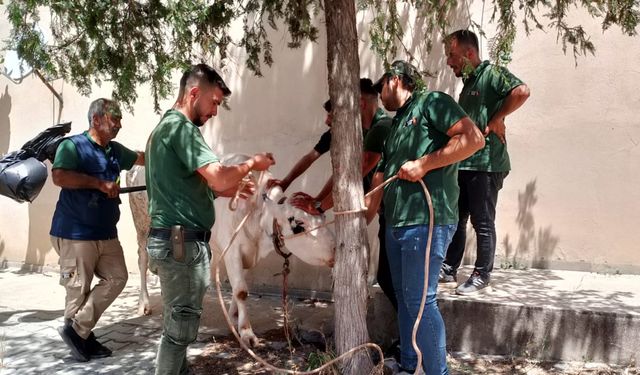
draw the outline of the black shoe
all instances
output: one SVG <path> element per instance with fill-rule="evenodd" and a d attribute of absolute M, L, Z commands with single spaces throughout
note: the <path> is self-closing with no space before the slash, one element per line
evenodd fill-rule
<path fill-rule="evenodd" d="M 65 343 L 71 349 L 71 353 L 73 358 L 80 362 L 85 362 L 89 361 L 90 357 L 86 349 L 86 340 L 82 339 L 70 325 L 65 325 L 57 329 L 61 337 Z"/>
<path fill-rule="evenodd" d="M 454 274 L 449 273 L 443 268 L 440 269 L 439 275 L 438 284 L 444 286 L 450 286 L 455 287 L 457 284 L 456 275 Z"/>
<path fill-rule="evenodd" d="M 112 351 L 108 348 L 100 343 L 96 338 L 92 331 L 86 341 L 86 347 L 87 351 L 91 358 L 104 358 L 108 357 L 112 355 Z"/>
<path fill-rule="evenodd" d="M 461 285 L 456 288 L 456 293 L 462 295 L 472 295 L 481 292 L 488 292 L 492 290 L 489 284 L 489 276 L 482 276 L 478 271 L 474 271 L 467 281 Z"/>

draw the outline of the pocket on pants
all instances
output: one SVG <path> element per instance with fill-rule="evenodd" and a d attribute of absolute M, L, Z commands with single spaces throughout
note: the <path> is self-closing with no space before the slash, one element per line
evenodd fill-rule
<path fill-rule="evenodd" d="M 165 260 L 169 255 L 171 251 L 171 245 L 169 241 L 159 240 L 154 239 L 149 237 L 147 244 L 147 252 L 150 259 L 159 260 Z"/>
<path fill-rule="evenodd" d="M 60 273 L 59 284 L 67 288 L 78 288 L 82 286 L 78 273 L 77 266 L 77 262 L 75 258 L 71 258 L 67 259 L 62 258 L 59 260 L 60 268 Z"/>
<path fill-rule="evenodd" d="M 197 336 L 202 309 L 195 309 L 188 306 L 175 306 L 172 308 L 171 315 L 166 330 L 166 334 L 174 343 L 185 346 L 195 341 Z"/>

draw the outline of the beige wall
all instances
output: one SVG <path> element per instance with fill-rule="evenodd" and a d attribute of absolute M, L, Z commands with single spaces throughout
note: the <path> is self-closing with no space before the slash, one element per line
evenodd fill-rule
<path fill-rule="evenodd" d="M 602 34 L 597 24 L 588 21 L 588 28 L 598 49 L 595 57 L 580 58 L 576 68 L 572 55 L 563 55 L 553 32 L 537 33 L 526 39 L 520 31 L 510 69 L 530 86 L 532 94 L 525 106 L 506 121 L 513 170 L 505 182 L 498 205 L 498 265 L 517 267 L 530 266 L 615 272 L 640 272 L 640 232 L 634 229 L 639 221 L 640 175 L 634 173 L 640 166 L 640 122 L 637 115 L 640 99 L 635 89 L 640 81 L 638 40 L 622 36 L 616 28 Z M 283 176 L 301 155 L 309 151 L 325 129 L 322 102 L 327 98 L 325 37 L 322 32 L 318 44 L 307 44 L 295 51 L 286 50 L 286 37 L 274 37 L 275 66 L 263 69 L 264 78 L 253 77 L 244 67 L 229 64 L 223 73 L 233 92 L 230 102 L 232 111 L 224 111 L 204 128 L 205 137 L 217 153 L 267 151 L 275 152 L 277 163 L 272 170 L 275 175 Z M 48 230 L 59 191 L 49 181 L 33 204 L 20 204 L 0 196 L 0 262 L 26 263 L 38 266 L 56 264 L 58 258 L 49 243 Z M 57 122 L 58 106 L 55 98 L 37 78 L 29 76 L 19 86 L 0 76 L 0 153 L 15 150 L 43 129 Z M 148 88 L 141 88 L 134 114 L 124 114 L 123 127 L 117 140 L 134 149 L 142 149 L 148 135 L 159 119 L 153 108 Z M 92 98 L 111 95 L 108 86 L 96 87 L 90 98 L 80 96 L 72 86 L 58 80 L 51 83 L 65 98 L 60 121 L 73 121 L 72 134 L 87 129 L 86 111 Z M 423 59 L 421 68 L 437 72 L 439 77 L 429 81 L 429 88 L 457 95 L 461 85 L 444 65 L 443 53 L 437 43 L 434 51 Z M 306 266 L 294 262 L 292 285 L 298 288 L 329 289 L 330 285 L 329 271 L 300 269 Z M 130 271 L 137 269 L 135 234 L 126 198 L 122 206 L 122 218 L 118 226 Z M 330 172 L 330 160 L 327 154 L 292 186 L 290 191 L 304 190 L 315 194 Z M 361 46 L 361 75 L 376 78 L 381 72 L 381 64 L 368 49 L 366 42 L 367 14 L 360 14 Z M 279 283 L 271 274 L 278 272 L 281 261 L 274 257 L 265 262 L 266 269 L 253 278 L 256 283 L 270 285 Z M 467 11 L 478 23 L 482 19 L 479 5 L 464 9 L 454 24 L 466 27 Z M 8 34 L 4 21 L 0 26 L 0 38 Z M 162 108 L 168 108 L 173 101 L 162 102 Z M 243 61 L 237 52 L 232 61 Z"/>

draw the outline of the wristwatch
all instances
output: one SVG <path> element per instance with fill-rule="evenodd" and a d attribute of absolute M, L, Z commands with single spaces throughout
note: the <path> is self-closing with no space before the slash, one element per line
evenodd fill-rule
<path fill-rule="evenodd" d="M 321 214 L 323 214 L 325 212 L 321 207 L 321 201 L 316 200 L 315 202 L 314 200 L 313 207 Z"/>

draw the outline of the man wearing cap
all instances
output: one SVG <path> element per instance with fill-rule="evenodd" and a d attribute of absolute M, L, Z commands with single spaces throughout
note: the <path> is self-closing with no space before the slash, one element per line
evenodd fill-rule
<path fill-rule="evenodd" d="M 458 104 L 449 96 L 440 92 L 416 91 L 416 84 L 419 77 L 416 68 L 404 61 L 395 61 L 375 85 L 387 110 L 396 112 L 372 186 L 376 187 L 384 180 L 395 175 L 399 177 L 367 200 L 369 210 L 374 210 L 382 197 L 384 203 L 386 226 L 386 246 L 398 308 L 401 354 L 400 366 L 402 371 L 414 373 L 417 365 L 417 356 L 412 346 L 412 327 L 418 316 L 426 276 L 428 281 L 425 309 L 422 315 L 416 341 L 421 352 L 424 371 L 430 374 L 447 374 L 445 326 L 437 306 L 436 296 L 439 271 L 447 248 L 457 226 L 457 162 L 466 158 L 485 145 L 482 134 Z M 429 261 L 429 275 L 424 274 L 427 241 L 429 234 L 429 211 L 426 197 L 418 180 L 422 180 L 429 189 L 433 204 L 434 218 Z"/>
<path fill-rule="evenodd" d="M 372 81 L 368 78 L 360 78 L 360 112 L 364 139 L 363 144 L 363 163 L 362 167 L 364 191 L 368 191 L 375 171 L 375 167 L 381 158 L 383 146 L 391 126 L 391 120 L 378 104 L 378 92 L 374 89 Z M 397 311 L 397 304 L 393 289 L 385 248 L 384 229 L 385 225 L 384 212 L 379 210 L 379 254 L 377 280 L 379 285 L 393 306 Z M 333 201 L 331 192 L 333 187 L 333 176 L 331 176 L 317 197 L 313 198 L 303 193 L 297 193 L 292 200 L 292 204 L 312 214 L 321 214 L 333 207 Z"/>
<path fill-rule="evenodd" d="M 490 289 L 490 273 L 492 272 L 496 246 L 495 216 L 498 193 L 510 169 L 510 163 L 507 151 L 505 128 L 505 117 L 519 108 L 529 98 L 529 88 L 505 68 L 496 66 L 479 59 L 478 38 L 473 32 L 466 30 L 458 30 L 445 38 L 445 48 L 447 55 L 447 62 L 456 76 L 462 78 L 464 85 L 458 100 L 459 104 L 469 115 L 484 134 L 485 138 L 485 147 L 460 163 L 458 177 L 458 183 L 460 188 L 459 207 L 459 220 L 457 230 L 449 247 L 440 276 L 440 283 L 455 283 L 457 271 L 462 261 L 466 243 L 466 228 L 469 217 L 477 237 L 477 255 L 474 270 L 468 280 L 455 289 L 458 294 L 473 294 Z"/>
<path fill-rule="evenodd" d="M 111 100 L 102 98 L 92 101 L 88 112 L 89 130 L 67 138 L 60 143 L 57 149 L 52 169 L 53 184 L 62 187 L 53 217 L 50 233 L 53 246 L 60 257 L 60 284 L 66 288 L 65 318 L 64 325 L 57 330 L 65 343 L 70 347 L 73 358 L 81 362 L 111 356 L 111 350 L 98 342 L 92 330 L 103 313 L 121 292 L 127 281 L 127 271 L 122 248 L 118 238 L 116 225 L 120 218 L 119 177 L 122 170 L 130 169 L 134 164 L 144 165 L 144 153 L 130 150 L 114 140 L 121 128 L 122 115 L 118 104 Z M 98 276 L 99 282 L 92 287 L 93 275 Z"/>
<path fill-rule="evenodd" d="M 188 345 L 196 340 L 198 331 L 204 294 L 210 283 L 210 266 L 211 252 L 208 242 L 215 217 L 213 200 L 215 192 L 222 195 L 230 195 L 238 189 L 239 182 L 252 170 L 261 171 L 275 163 L 270 153 L 256 154 L 241 165 L 223 166 L 204 140 L 199 128 L 217 113 L 218 107 L 231 92 L 217 72 L 205 63 L 189 67 L 182 77 L 178 98 L 173 108 L 166 112 L 150 136 L 146 152 L 146 177 L 151 225 L 147 246 L 150 270 L 159 276 L 163 303 L 163 329 L 156 360 L 156 374 L 188 374 L 186 354 Z"/>

